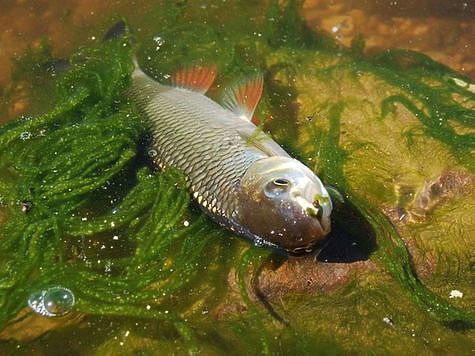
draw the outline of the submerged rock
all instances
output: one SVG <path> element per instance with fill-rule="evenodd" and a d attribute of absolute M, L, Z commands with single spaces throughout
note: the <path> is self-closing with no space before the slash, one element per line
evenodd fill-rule
<path fill-rule="evenodd" d="M 276 269 L 264 269 L 259 277 L 258 287 L 269 300 L 275 300 L 291 293 L 296 293 L 325 294 L 348 284 L 352 278 L 358 275 L 377 270 L 377 266 L 372 261 L 360 261 L 349 263 L 326 263 L 318 262 L 314 255 L 309 257 L 289 259 Z"/>
<path fill-rule="evenodd" d="M 413 204 L 409 209 L 412 214 L 415 218 L 424 219 L 428 213 L 452 199 L 460 198 L 470 192 L 470 187 L 473 181 L 473 175 L 463 171 L 451 171 L 447 172 L 443 172 L 440 176 L 435 179 L 425 182 L 423 187 L 416 194 Z"/>

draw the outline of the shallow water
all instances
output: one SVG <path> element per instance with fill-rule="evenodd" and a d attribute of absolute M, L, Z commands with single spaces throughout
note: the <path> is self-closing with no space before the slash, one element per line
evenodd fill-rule
<path fill-rule="evenodd" d="M 473 79 L 475 75 L 475 28 L 474 23 L 475 7 L 471 2 L 462 0 L 448 2 L 442 1 L 371 1 L 305 0 L 303 4 L 302 15 L 312 29 L 325 31 L 345 45 L 349 45 L 354 37 L 361 34 L 365 38 L 368 51 L 389 48 L 404 48 L 420 51 Z M 146 33 L 151 29 L 140 20 L 152 9 L 155 1 L 142 1 L 132 4 L 126 1 L 105 2 L 92 0 L 82 1 L 69 0 L 65 2 L 57 3 L 53 1 L 12 1 L 4 2 L 0 16 L 0 87 L 9 88 L 13 66 L 12 58 L 21 56 L 28 47 L 38 47 L 45 38 L 52 45 L 53 55 L 57 58 L 67 58 L 78 46 L 92 44 L 100 39 L 103 30 L 118 17 L 124 16 L 136 30 Z M 14 118 L 26 111 L 29 105 L 28 99 L 18 92 L 13 98 L 9 99 L 0 122 Z M 247 4 L 241 5 L 256 7 L 255 3 Z M 206 8 L 199 10 L 205 12 Z"/>
<path fill-rule="evenodd" d="M 189 56 L 223 61 L 225 69 L 218 83 L 222 86 L 241 74 L 242 67 L 258 65 L 267 69 L 265 106 L 260 111 L 275 117 L 264 126 L 285 147 L 348 196 L 334 221 L 333 241 L 319 257 L 287 258 L 253 247 L 200 218 L 196 209 L 176 206 L 177 228 L 157 217 L 163 236 L 174 233 L 191 222 L 194 233 L 178 232 L 192 241 L 194 235 L 207 238 L 200 254 L 179 255 L 180 241 L 165 254 L 162 269 L 173 268 L 173 260 L 193 255 L 193 267 L 176 263 L 183 278 L 193 281 L 165 297 L 160 293 L 169 280 L 158 279 L 140 291 L 142 300 L 133 300 L 114 277 L 129 273 L 140 282 L 140 271 L 123 271 L 121 263 L 140 268 L 143 264 L 125 259 L 148 240 L 132 239 L 134 233 L 126 228 L 87 236 L 88 222 L 107 214 L 137 182 L 117 177 L 100 197 L 102 203 L 79 207 L 84 220 L 69 229 L 75 238 L 61 238 L 66 259 L 81 262 L 104 277 L 104 283 L 85 281 L 74 275 L 38 276 L 49 283 L 35 288 L 35 273 L 23 283 L 33 296 L 46 287 L 63 283 L 78 295 L 78 306 L 63 317 L 52 318 L 36 315 L 26 305 L 8 319 L 0 336 L 3 353 L 25 352 L 98 354 L 175 352 L 179 354 L 197 350 L 206 354 L 235 353 L 343 353 L 400 353 L 417 352 L 470 352 L 475 346 L 473 330 L 458 331 L 447 327 L 422 310 L 394 275 L 388 266 L 398 264 L 396 246 L 386 245 L 369 218 L 374 211 L 383 212 L 393 222 L 411 252 L 417 276 L 437 295 L 468 312 L 474 310 L 474 222 L 473 155 L 459 141 L 474 131 L 466 122 L 455 122 L 457 135 L 442 132 L 428 122 L 438 113 L 466 115 L 447 106 L 447 96 L 431 87 L 448 87 L 461 107 L 474 111 L 473 94 L 458 92 L 449 71 L 440 76 L 436 66 L 403 57 L 404 62 L 385 57 L 368 62 L 322 39 L 321 49 L 286 46 L 287 37 L 270 50 L 255 46 L 259 63 L 254 63 L 252 47 L 242 47 L 232 59 L 227 50 L 205 40 L 185 26 L 204 24 L 196 31 L 207 31 L 207 23 L 218 23 L 233 35 L 254 38 L 256 43 L 270 34 L 240 27 L 240 22 L 254 15 L 259 21 L 266 6 L 252 2 L 193 2 L 184 21 L 181 46 L 194 46 L 193 50 L 161 49 L 153 38 L 169 35 L 158 23 L 164 8 L 146 1 L 132 7 L 126 2 L 81 1 L 58 5 L 51 2 L 6 2 L 2 16 L 2 45 L 0 82 L 7 95 L 0 122 L 46 110 L 53 105 L 51 77 L 39 71 L 35 78 L 16 71 L 16 81 L 11 81 L 10 54 L 22 54 L 27 46 L 39 47 L 41 38 L 46 37 L 56 58 L 66 58 L 79 47 L 97 45 L 106 28 L 124 15 L 146 49 L 140 56 L 147 70 L 158 77 Z M 437 2 L 424 2 L 416 8 L 409 2 L 371 2 L 306 1 L 301 12 L 310 28 L 326 30 L 331 37 L 349 46 L 360 31 L 366 37 L 368 56 L 385 47 L 412 48 L 428 54 L 459 72 L 473 78 L 474 7 L 458 1 L 444 8 Z M 162 201 L 180 201 L 186 197 L 174 191 Z M 107 293 L 125 305 L 123 309 L 111 304 Z M 174 176 L 157 185 L 172 188 Z M 135 162 L 122 176 L 134 176 Z M 105 224 L 121 220 L 110 213 Z M 111 122 L 114 135 L 122 127 Z M 79 291 L 86 285 L 98 291 Z M 165 215 L 166 207 L 153 208 Z M 400 99 L 407 97 L 417 108 Z"/>

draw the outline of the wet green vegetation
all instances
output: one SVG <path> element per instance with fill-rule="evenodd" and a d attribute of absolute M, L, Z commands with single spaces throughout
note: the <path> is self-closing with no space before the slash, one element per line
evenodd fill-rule
<path fill-rule="evenodd" d="M 16 82 L 35 79 L 33 94 L 53 85 L 58 89 L 48 113 L 18 119 L 0 128 L 0 239 L 0 322 L 5 350 L 63 350 L 65 336 L 79 342 L 66 346 L 75 351 L 103 354 L 139 351 L 229 353 L 281 353 L 406 352 L 409 344 L 412 351 L 468 351 L 474 347 L 474 259 L 475 241 L 470 236 L 475 200 L 470 181 L 475 169 L 473 155 L 475 94 L 462 84 L 471 81 L 418 53 L 392 50 L 370 58 L 362 54 L 364 43 L 359 40 L 350 48 L 343 48 L 322 34 L 311 32 L 300 19 L 298 3 L 251 6 L 244 0 L 224 4 L 166 1 L 141 20 L 142 28 L 120 39 L 78 50 L 71 58 L 72 66 L 65 74 L 52 78 L 37 65 L 51 60 L 48 47 L 28 54 L 18 65 Z M 335 243 L 322 252 L 320 259 L 341 262 L 369 259 L 370 268 L 355 269 L 347 282 L 330 291 L 306 293 L 291 291 L 272 299 L 258 291 L 267 270 L 277 269 L 287 258 L 265 249 L 252 246 L 215 225 L 192 205 L 180 171 L 157 172 L 149 163 L 148 128 L 124 94 L 130 82 L 134 52 L 145 71 L 162 82 L 180 65 L 214 62 L 220 70 L 217 84 L 210 94 L 217 99 L 223 86 L 258 69 L 265 74 L 265 93 L 258 110 L 263 129 L 344 196 L 334 215 Z M 60 327 L 43 326 L 43 332 L 11 332 L 41 319 L 27 308 L 29 295 L 52 286 L 63 286 L 74 292 L 76 303 Z M 460 177 L 437 191 L 423 189 L 426 183 L 444 175 Z M 450 289 L 462 289 L 464 298 L 448 300 Z"/>

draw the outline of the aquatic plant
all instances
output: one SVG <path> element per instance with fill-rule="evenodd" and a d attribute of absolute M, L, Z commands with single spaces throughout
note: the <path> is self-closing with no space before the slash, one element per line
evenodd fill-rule
<path fill-rule="evenodd" d="M 160 23 L 159 36 L 130 36 L 81 49 L 71 57 L 71 68 L 56 81 L 55 105 L 48 113 L 11 122 L 0 129 L 0 219 L 2 223 L 0 234 L 0 328 L 7 328 L 25 319 L 24 309 L 30 296 L 57 285 L 70 289 L 76 298 L 72 311 L 86 315 L 101 325 L 101 317 L 116 318 L 128 328 L 129 320 L 141 319 L 151 329 L 159 329 L 154 338 L 137 334 L 131 348 L 155 347 L 191 350 L 241 349 L 254 350 L 252 345 L 260 345 L 262 353 L 320 350 L 335 354 L 349 348 L 303 322 L 289 319 L 283 309 L 253 294 L 252 286 L 258 283 L 259 271 L 274 257 L 271 251 L 247 245 L 216 226 L 191 205 L 182 174 L 171 169 L 160 173 L 148 164 L 155 152 L 147 146 L 147 126 L 124 94 L 133 69 L 132 56 L 137 50 L 143 67 L 162 81 L 179 63 L 214 62 L 220 67 L 222 83 L 259 68 L 265 72 L 266 94 L 258 110 L 265 129 L 294 154 L 306 162 L 343 195 L 346 205 L 359 212 L 375 236 L 379 247 L 372 257 L 393 277 L 382 282 L 406 291 L 406 299 L 420 304 L 419 321 L 435 319 L 455 328 L 473 328 L 474 315 L 455 307 L 424 286 L 414 273 L 414 264 L 399 231 L 383 213 L 384 204 L 397 198 L 391 189 L 380 182 L 400 167 L 411 173 L 403 161 L 426 152 L 428 141 L 446 160 L 453 166 L 460 165 L 473 173 L 473 93 L 458 84 L 469 80 L 417 53 L 390 51 L 371 59 L 362 55 L 361 42 L 346 50 L 323 35 L 309 30 L 298 15 L 298 2 L 290 1 L 283 7 L 272 0 L 262 17 L 243 13 L 238 20 L 223 16 L 219 6 L 204 13 L 168 0 L 145 20 Z M 310 313 L 331 307 L 309 294 L 292 305 L 313 298 Z M 221 315 L 215 323 L 204 319 L 210 311 Z M 391 137 L 391 149 L 374 137 Z M 344 212 L 336 213 L 335 224 L 344 224 Z M 245 1 L 227 3 L 228 7 L 242 9 Z M 409 119 L 411 125 L 406 131 L 399 118 Z M 101 340 L 103 350 L 113 350 L 114 346 Z M 348 235 L 365 235 L 357 228 Z M 374 129 L 362 129 L 372 121 Z M 229 299 L 243 310 L 228 305 Z M 178 344 L 169 343 L 180 335 Z M 393 158 L 396 151 L 402 158 Z"/>

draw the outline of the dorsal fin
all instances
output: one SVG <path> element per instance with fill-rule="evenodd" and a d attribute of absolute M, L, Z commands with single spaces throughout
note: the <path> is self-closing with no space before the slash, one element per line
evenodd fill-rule
<path fill-rule="evenodd" d="M 213 65 L 209 66 L 205 66 L 195 65 L 196 66 L 186 67 L 182 68 L 172 75 L 171 80 L 172 84 L 175 86 L 184 88 L 204 94 L 209 88 L 210 88 L 214 81 L 216 76 L 216 67 Z"/>
<path fill-rule="evenodd" d="M 246 80 L 240 81 L 231 88 L 225 91 L 223 101 L 224 106 L 231 110 L 242 118 L 251 121 L 253 117 L 253 114 L 261 97 L 263 89 L 263 79 L 262 74 L 259 74 Z"/>

